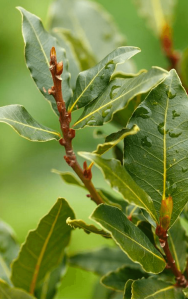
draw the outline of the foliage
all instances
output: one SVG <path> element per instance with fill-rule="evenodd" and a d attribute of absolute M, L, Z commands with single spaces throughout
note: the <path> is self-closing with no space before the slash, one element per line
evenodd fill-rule
<path fill-rule="evenodd" d="M 187 219 L 187 184 L 188 164 L 187 160 L 188 98 L 186 90 L 188 78 L 188 57 L 186 48 L 181 58 L 174 49 L 171 29 L 176 1 L 137 1 L 139 12 L 144 15 L 160 41 L 165 55 L 169 62 L 170 71 L 157 67 L 136 72 L 131 58 L 140 52 L 139 48 L 124 45 L 124 40 L 108 13 L 96 3 L 85 0 L 55 0 L 52 4 L 49 16 L 49 33 L 45 30 L 39 18 L 22 8 L 17 8 L 21 11 L 26 64 L 37 87 L 59 117 L 61 133 L 40 124 L 21 105 L 9 105 L 0 107 L 0 121 L 9 125 L 21 136 L 31 141 L 39 142 L 56 141 L 65 148 L 65 160 L 79 178 L 70 172 L 53 171 L 61 176 L 65 183 L 82 188 L 90 199 L 96 203 L 97 207 L 91 214 L 90 219 L 94 224 L 87 223 L 81 219 L 75 219 L 75 214 L 67 201 L 60 197 L 47 215 L 43 217 L 35 230 L 29 233 L 24 244 L 19 248 L 12 231 L 5 223 L 0 222 L 0 298 L 28 298 L 49 299 L 55 298 L 58 287 L 68 266 L 79 267 L 100 276 L 100 282 L 95 291 L 94 296 L 103 296 L 107 299 L 114 298 L 130 299 L 143 298 L 163 298 L 182 299 L 187 297 L 188 275 L 187 262 L 187 237 L 183 224 Z M 88 166 L 86 161 L 80 166 L 74 153 L 72 143 L 78 129 L 104 125 L 109 122 L 121 128 L 107 136 L 103 143 L 99 143 L 97 149 L 91 153 L 87 152 L 78 152 L 80 156 L 92 163 Z M 89 251 L 71 254 L 66 254 L 72 231 L 78 228 L 89 234 L 93 234 L 114 241 L 114 247 L 104 247 Z M 92 182 L 92 168 L 94 164 L 99 168 L 112 189 L 118 193 L 118 198 L 102 189 L 95 188 Z M 115 149 L 115 158 L 107 159 L 101 156 Z M 71 114 L 80 109 L 77 113 L 78 117 L 70 128 Z"/>

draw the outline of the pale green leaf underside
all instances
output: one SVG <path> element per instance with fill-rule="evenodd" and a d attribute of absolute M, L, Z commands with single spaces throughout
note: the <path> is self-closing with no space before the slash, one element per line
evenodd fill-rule
<path fill-rule="evenodd" d="M 3 299 L 37 299 L 31 295 L 20 289 L 10 287 L 7 283 L 0 279 L 0 298 Z"/>
<path fill-rule="evenodd" d="M 110 52 L 119 46 L 125 45 L 125 41 L 123 36 L 119 32 L 115 24 L 111 15 L 100 5 L 98 3 L 84 0 L 58 0 L 53 2 L 49 10 L 49 22 L 51 28 L 58 27 L 69 29 L 73 33 L 75 37 L 82 41 L 84 47 L 90 54 L 90 56 L 96 57 L 96 61 L 100 61 L 104 57 Z"/>
<path fill-rule="evenodd" d="M 132 287 L 132 295 L 131 299 L 168 299 L 166 298 L 173 299 L 184 299 L 184 296 L 181 289 L 180 288 L 176 288 L 172 285 L 163 281 L 149 278 L 150 279 L 143 279 L 133 282 Z"/>
<path fill-rule="evenodd" d="M 23 26 L 22 28 L 23 32 L 23 36 L 25 44 L 25 52 L 26 62 L 27 66 L 30 71 L 32 77 L 40 91 L 49 102 L 56 113 L 59 114 L 55 100 L 53 96 L 48 94 L 48 89 L 53 86 L 53 82 L 49 68 L 50 52 L 51 48 L 54 47 L 56 48 L 57 58 L 58 61 L 63 61 L 64 67 L 62 78 L 62 83 L 63 97 L 66 103 L 68 103 L 72 95 L 72 91 L 69 85 L 70 75 L 68 71 L 68 62 L 66 58 L 65 50 L 58 45 L 56 39 L 45 30 L 41 21 L 38 17 L 34 15 L 19 6 L 18 8 L 22 15 L 23 19 Z"/>
<path fill-rule="evenodd" d="M 106 137 L 105 143 L 101 144 L 99 144 L 97 148 L 93 153 L 96 154 L 101 155 L 103 154 L 119 143 L 122 140 L 128 136 L 131 135 L 137 134 L 139 131 L 139 130 L 138 126 L 134 126 L 130 129 L 123 129 L 120 131 L 116 133 L 114 133 Z"/>
<path fill-rule="evenodd" d="M 0 107 L 0 121 L 9 125 L 20 135 L 25 138 L 31 141 L 36 141 L 43 142 L 53 140 L 58 140 L 62 137 L 61 136 L 58 132 L 56 132 L 49 128 L 42 125 L 35 121 L 23 106 L 17 105 L 10 105 L 6 106 Z"/>
<path fill-rule="evenodd" d="M 95 163 L 98 168 L 103 172 L 105 178 L 114 189 L 123 195 L 124 199 L 131 204 L 134 204 L 146 210 L 151 216 L 157 223 L 157 218 L 153 203 L 150 197 L 137 185 L 129 174 L 120 163 L 119 161 L 114 159 L 108 160 L 104 159 L 97 155 L 89 153 L 84 152 L 80 152 L 79 155 Z"/>
<path fill-rule="evenodd" d="M 106 275 L 101 278 L 101 283 L 105 285 L 107 287 L 117 291 L 124 291 L 125 283 L 130 279 L 136 280 L 142 278 L 144 275 L 144 273 L 137 269 L 132 269 L 128 267 L 124 266 L 126 267 L 122 267 L 116 270 L 106 274 Z"/>
<path fill-rule="evenodd" d="M 99 229 L 95 226 L 93 225 L 89 225 L 84 222 L 84 221 L 79 219 L 75 219 L 71 220 L 70 216 L 66 221 L 67 224 L 71 226 L 71 227 L 75 229 L 77 228 L 82 229 L 88 234 L 92 233 L 100 235 L 106 238 L 111 238 L 111 235 L 107 232 L 104 230 Z"/>
<path fill-rule="evenodd" d="M 162 80 L 166 77 L 168 73 L 164 70 L 159 68 L 153 68 L 146 73 L 142 73 L 137 76 L 133 78 L 127 79 L 122 79 L 120 78 L 112 80 L 110 83 L 100 96 L 94 100 L 84 108 L 84 110 L 82 114 L 78 120 L 74 125 L 76 129 L 82 128 L 86 126 L 100 126 L 110 121 L 113 117 L 114 113 L 125 108 L 134 97 L 141 94 L 147 93 L 150 89 L 154 87 Z"/>
<path fill-rule="evenodd" d="M 66 223 L 66 219 L 69 217 L 74 218 L 74 214 L 72 210 L 68 204 L 63 198 L 59 198 L 57 202 L 46 216 L 42 218 L 36 230 L 30 232 L 24 244 L 21 249 L 20 253 L 18 257 L 14 262 L 12 266 L 12 277 L 11 277 L 13 284 L 17 287 L 22 288 L 28 292 L 33 293 L 43 279 L 46 273 L 50 271 L 55 267 L 59 265 L 63 258 L 64 254 L 64 248 L 68 245 L 70 238 L 71 228 Z"/>
<path fill-rule="evenodd" d="M 112 237 L 117 244 L 133 261 L 139 263 L 143 268 L 147 272 L 153 273 L 157 273 L 162 272 L 166 265 L 165 261 L 153 245 L 141 230 L 128 220 L 126 216 L 117 208 L 101 204 L 96 209 L 91 216 L 92 220 L 93 219 L 112 234 Z"/>
<path fill-rule="evenodd" d="M 69 257 L 69 262 L 71 266 L 74 266 L 79 267 L 87 271 L 90 271 L 100 275 L 104 275 L 111 271 L 113 271 L 120 267 L 125 266 L 126 266 L 132 269 L 136 269 L 141 270 L 141 269 L 140 265 L 135 263 L 127 257 L 127 256 L 123 251 L 116 247 L 103 247 L 101 248 L 89 251 L 85 251 L 80 253 L 78 253 Z"/>
<path fill-rule="evenodd" d="M 129 124 L 131 128 L 133 124 L 137 124 L 141 130 L 134 136 L 127 136 L 125 143 L 125 166 L 135 181 L 152 199 L 159 217 L 161 203 L 161 199 L 171 195 L 173 200 L 173 208 L 171 221 L 171 225 L 173 224 L 184 207 L 188 200 L 188 161 L 187 157 L 188 139 L 188 122 L 187 118 L 188 112 L 188 97 L 180 82 L 175 70 L 171 70 L 164 82 L 157 86 L 148 96 L 136 110 Z"/>
<path fill-rule="evenodd" d="M 2 221 L 0 221 L 0 278 L 5 281 L 10 285 L 11 285 L 10 277 L 11 273 L 10 265 L 13 260 L 17 257 L 19 249 L 19 246 L 15 239 L 14 233 L 10 227 L 5 223 Z"/>
<path fill-rule="evenodd" d="M 138 10 L 141 15 L 145 18 L 146 18 L 148 24 L 158 36 L 161 36 L 163 29 L 167 22 L 167 24 L 172 25 L 173 16 L 175 5 L 177 1 L 175 0 L 164 0 L 166 1 L 160 0 L 134 0 L 135 4 L 138 6 Z"/>
<path fill-rule="evenodd" d="M 116 67 L 117 63 L 122 63 L 129 59 L 133 56 L 140 52 L 140 49 L 135 47 L 120 47 L 115 50 L 109 54 L 95 66 L 88 70 L 81 72 L 78 76 L 74 93 L 72 101 L 70 103 L 70 109 L 71 111 L 76 108 L 80 108 L 87 105 L 98 97 L 109 84 L 110 78 Z"/>

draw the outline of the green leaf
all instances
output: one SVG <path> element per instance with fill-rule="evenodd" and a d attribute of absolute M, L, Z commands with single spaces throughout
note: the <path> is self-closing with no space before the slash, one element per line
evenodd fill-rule
<path fill-rule="evenodd" d="M 138 262 L 143 268 L 147 272 L 154 273 L 158 273 L 163 271 L 166 265 L 165 261 L 154 246 L 140 229 L 135 226 L 132 222 L 128 220 L 126 216 L 117 208 L 101 204 L 96 209 L 91 216 L 92 220 L 93 219 L 112 234 L 112 237 L 117 244 L 134 262 Z"/>
<path fill-rule="evenodd" d="M 23 25 L 22 29 L 23 31 L 23 36 L 25 44 L 25 54 L 26 62 L 27 66 L 30 71 L 31 75 L 37 86 L 40 91 L 49 102 L 56 113 L 59 114 L 55 100 L 53 96 L 48 94 L 48 89 L 53 85 L 53 81 L 49 69 L 50 51 L 53 45 L 56 49 L 57 57 L 58 62 L 63 61 L 64 66 L 64 70 L 62 76 L 62 82 L 63 98 L 67 104 L 72 96 L 72 91 L 69 85 L 70 75 L 68 71 L 68 62 L 66 58 L 65 50 L 58 45 L 56 40 L 53 36 L 46 32 L 43 26 L 41 21 L 38 17 L 34 15 L 19 6 L 18 8 L 22 15 L 23 19 Z"/>
<path fill-rule="evenodd" d="M 174 0 L 165 0 L 167 1 L 159 0 L 134 0 L 135 4 L 138 6 L 138 10 L 141 16 L 143 16 L 147 21 L 148 26 L 152 28 L 156 35 L 161 36 L 162 33 L 165 25 L 167 24 L 172 25 L 173 15 L 174 10 L 176 2 L 178 1 Z"/>
<path fill-rule="evenodd" d="M 100 144 L 99 144 L 97 148 L 93 153 L 100 155 L 102 155 L 103 154 L 116 145 L 123 139 L 130 135 L 134 135 L 138 133 L 139 131 L 139 130 L 138 126 L 134 126 L 130 129 L 122 129 L 122 130 L 112 134 L 106 137 L 105 142 L 106 143 Z"/>
<path fill-rule="evenodd" d="M 184 299 L 184 296 L 181 289 L 179 288 L 175 288 L 175 286 L 173 285 L 160 280 L 157 280 L 153 278 L 145 279 L 146 278 L 133 282 L 132 289 L 132 295 L 131 299 L 167 299 L 165 298 L 174 299 Z"/>
<path fill-rule="evenodd" d="M 117 291 L 124 291 L 125 283 L 130 279 L 136 280 L 146 275 L 141 271 L 137 269 L 132 269 L 128 267 L 122 267 L 114 271 L 113 271 L 107 274 L 101 278 L 101 281 L 105 286 Z"/>
<path fill-rule="evenodd" d="M 106 299 L 110 299 L 111 296 L 113 296 L 113 299 L 114 299 L 114 292 L 111 290 L 110 290 L 102 285 L 99 280 L 98 282 L 97 280 L 97 282 L 94 286 L 93 290 L 92 299 L 98 299 L 96 298 Z"/>
<path fill-rule="evenodd" d="M 53 140 L 58 140 L 62 137 L 61 136 L 58 132 L 56 132 L 49 128 L 42 125 L 35 121 L 23 106 L 19 105 L 10 105 L 6 106 L 0 107 L 0 121 L 9 125 L 20 135 L 25 138 L 31 141 L 36 141 L 43 142 Z"/>
<path fill-rule="evenodd" d="M 34 299 L 36 298 L 31 295 L 22 290 L 15 288 L 10 287 L 7 283 L 0 279 L 0 298 L 3 299 Z"/>
<path fill-rule="evenodd" d="M 79 181 L 75 175 L 69 172 L 63 172 L 53 169 L 52 172 L 57 174 L 60 175 L 64 182 L 71 185 L 75 185 L 79 187 L 81 187 L 85 189 L 87 188 L 80 182 L 82 181 Z"/>
<path fill-rule="evenodd" d="M 96 99 L 90 103 L 85 107 L 83 112 L 79 119 L 74 125 L 76 129 L 82 128 L 86 126 L 100 126 L 110 121 L 113 117 L 114 113 L 127 107 L 130 101 L 136 96 L 147 92 L 156 85 L 167 76 L 167 72 L 159 68 L 153 68 L 146 73 L 143 73 L 133 78 L 127 79 L 115 79 L 111 81 L 101 95 Z"/>
<path fill-rule="evenodd" d="M 138 125 L 140 130 L 136 136 L 127 136 L 125 143 L 125 166 L 133 178 L 140 187 L 145 190 L 152 199 L 158 215 L 160 214 L 161 200 L 170 195 L 173 200 L 173 208 L 171 222 L 171 226 L 183 209 L 188 200 L 187 194 L 188 190 L 188 169 L 187 150 L 188 142 L 187 138 L 188 130 L 188 123 L 187 119 L 188 107 L 188 96 L 183 88 L 175 70 L 171 70 L 164 82 L 157 86 L 148 96 L 142 104 L 138 107 L 129 123 L 130 127 L 134 124 Z"/>
<path fill-rule="evenodd" d="M 58 27 L 66 28 L 70 30 L 75 37 L 80 40 L 89 53 L 96 58 L 97 61 L 99 61 L 111 51 L 120 46 L 125 44 L 125 40 L 119 32 L 115 25 L 111 15 L 100 5 L 94 2 L 83 0 L 56 0 L 51 6 L 49 10 L 49 22 L 51 28 Z"/>
<path fill-rule="evenodd" d="M 179 271 L 184 272 L 186 267 L 186 260 L 187 250 L 186 235 L 185 231 L 181 225 L 180 220 L 179 218 L 170 229 L 168 232 L 169 237 L 168 238 L 168 242 L 170 250 L 176 263 L 176 265 Z"/>
<path fill-rule="evenodd" d="M 157 221 L 156 213 L 151 198 L 137 185 L 129 174 L 120 163 L 120 162 L 114 159 L 108 160 L 104 159 L 97 155 L 89 153 L 81 152 L 78 154 L 85 158 L 90 160 L 95 163 L 97 167 L 99 167 L 102 171 L 106 179 L 114 189 L 122 194 L 124 198 L 127 202 L 135 204 L 149 212 L 150 214 L 155 221 Z"/>
<path fill-rule="evenodd" d="M 140 265 L 135 263 L 131 261 L 123 251 L 118 248 L 107 247 L 103 247 L 103 248 L 96 249 L 91 251 L 87 251 L 73 255 L 69 257 L 69 262 L 71 266 L 74 266 L 79 267 L 87 271 L 90 271 L 100 275 L 104 275 L 109 272 L 115 270 L 120 267 L 124 265 L 134 269 L 141 269 Z"/>
<path fill-rule="evenodd" d="M 17 257 L 19 249 L 19 246 L 15 239 L 15 237 L 14 233 L 10 227 L 5 223 L 2 221 L 0 221 L 0 278 L 4 280 L 10 285 L 11 285 L 10 276 L 11 272 L 10 265 L 13 260 Z"/>
<path fill-rule="evenodd" d="M 115 50 L 109 54 L 95 66 L 90 69 L 80 73 L 77 79 L 76 86 L 74 93 L 73 98 L 70 104 L 70 112 L 74 109 L 83 107 L 91 102 L 97 98 L 104 90 L 108 85 L 112 74 L 115 69 L 117 64 L 122 63 L 129 59 L 133 56 L 140 52 L 140 49 L 135 47 L 120 47 Z"/>
<path fill-rule="evenodd" d="M 185 84 L 185 85 L 188 89 L 188 48 L 184 50 L 182 54 L 179 66 L 180 70 L 180 72 L 183 84 Z"/>
<path fill-rule="evenodd" d="M 100 195 L 104 202 L 105 203 L 109 205 L 115 206 L 122 210 L 124 213 L 128 204 L 122 199 L 117 198 L 113 196 L 108 192 L 105 191 L 107 190 L 101 189 L 97 189 L 97 191 Z"/>
<path fill-rule="evenodd" d="M 88 69 L 94 66 L 97 62 L 95 58 L 91 52 L 89 51 L 88 51 L 87 47 L 84 43 L 84 41 L 78 38 L 69 30 L 61 28 L 54 28 L 53 31 L 58 33 L 59 34 L 65 39 L 66 43 L 67 44 L 68 44 L 70 48 L 72 53 L 72 56 L 74 56 L 74 60 L 78 61 L 80 70 L 81 71 Z M 69 59 L 70 67 L 71 75 L 75 73 L 75 69 L 71 71 L 71 64 L 70 59 Z M 68 51 L 67 50 L 66 51 L 68 59 L 70 54 L 70 50 Z"/>
<path fill-rule="evenodd" d="M 14 262 L 12 266 L 12 281 L 15 286 L 23 289 L 33 294 L 41 282 L 44 278 L 47 272 L 58 266 L 62 260 L 64 255 L 64 250 L 67 246 L 69 242 L 70 238 L 71 228 L 66 223 L 67 216 L 68 217 L 74 218 L 74 214 L 72 210 L 68 204 L 63 198 L 59 198 L 57 202 L 46 216 L 42 218 L 36 230 L 30 232 L 24 244 L 21 249 L 19 256 Z"/>
<path fill-rule="evenodd" d="M 185 298 L 188 298 L 188 287 L 182 290 L 185 296 Z"/>
<path fill-rule="evenodd" d="M 67 224 L 71 226 L 71 227 L 75 229 L 78 228 L 82 229 L 88 234 L 92 233 L 100 235 L 106 238 L 111 238 L 111 235 L 107 232 L 104 230 L 99 229 L 95 226 L 94 225 L 90 225 L 86 224 L 83 220 L 77 219 L 75 219 L 71 220 L 70 216 L 66 221 Z"/>
<path fill-rule="evenodd" d="M 132 297 L 132 285 L 133 281 L 134 280 L 131 279 L 127 280 L 127 281 L 125 285 L 124 291 L 124 295 L 123 299 L 131 299 Z"/>
<path fill-rule="evenodd" d="M 46 273 L 45 277 L 41 284 L 37 289 L 35 292 L 37 298 L 40 299 L 53 299 L 57 292 L 58 286 L 60 283 L 62 278 L 65 274 L 67 269 L 66 258 L 66 256 L 64 256 L 63 260 L 59 266 L 51 271 L 51 272 Z"/>

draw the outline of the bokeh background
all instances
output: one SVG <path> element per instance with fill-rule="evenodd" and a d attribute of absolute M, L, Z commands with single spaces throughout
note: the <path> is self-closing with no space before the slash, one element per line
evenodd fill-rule
<path fill-rule="evenodd" d="M 63 182 L 58 175 L 51 173 L 52 168 L 65 171 L 69 170 L 63 158 L 64 153 L 62 148 L 54 141 L 46 143 L 32 143 L 20 137 L 8 126 L 2 123 L 0 127 L 0 218 L 10 224 L 15 231 L 19 244 L 24 241 L 28 231 L 35 228 L 41 217 L 46 214 L 59 196 L 66 198 L 76 213 L 76 217 L 92 222 L 88 218 L 95 206 L 86 196 L 85 191 L 81 190 L 76 187 L 70 187 Z M 25 65 L 24 54 L 24 46 L 21 31 L 21 15 L 14 7 L 21 6 L 40 17 L 46 26 L 47 11 L 52 0 L 34 0 L 30 1 L 24 0 L 0 0 L 0 106 L 11 104 L 22 104 L 36 120 L 45 125 L 58 130 L 59 126 L 58 120 L 49 105 L 38 91 Z M 142 68 L 148 69 L 154 65 L 166 68 L 168 64 L 162 53 L 159 40 L 146 25 L 144 20 L 139 17 L 132 0 L 98 0 L 113 16 L 121 32 L 126 35 L 128 45 L 141 47 L 142 51 L 135 59 L 138 70 Z M 59 299 L 90 299 L 92 295 L 92 288 L 98 278 L 92 273 L 87 273 L 80 269 L 69 269 L 62 282 L 57 297 Z M 188 5 L 188 0 L 179 0 L 177 6 L 173 29 L 174 39 L 174 45 L 176 49 L 182 50 L 188 46 L 188 19 L 187 15 Z M 75 252 L 80 250 L 94 248 L 104 244 L 114 245 L 109 241 L 105 240 L 99 236 L 87 235 L 82 231 L 76 230 L 73 234 L 69 252 Z M 90 151 L 95 150 L 98 140 L 93 139 L 93 129 L 86 128 L 77 132 L 77 136 L 74 142 L 75 151 Z M 104 181 L 99 171 L 94 168 L 94 182 L 97 187 L 102 187 L 108 190 L 108 186 Z M 115 129 L 110 125 L 105 125 L 106 134 Z"/>

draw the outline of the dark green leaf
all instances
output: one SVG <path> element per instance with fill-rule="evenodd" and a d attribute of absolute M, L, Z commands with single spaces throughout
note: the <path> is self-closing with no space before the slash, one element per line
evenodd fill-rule
<path fill-rule="evenodd" d="M 92 55 L 99 61 L 106 55 L 111 51 L 121 45 L 125 44 L 125 41 L 121 34 L 118 31 L 114 23 L 111 15 L 106 11 L 100 5 L 95 2 L 88 1 L 84 0 L 56 0 L 49 9 L 49 13 L 50 27 L 60 27 L 69 29 L 76 38 L 82 41 L 83 47 Z"/>
<path fill-rule="evenodd" d="M 115 190 L 121 193 L 126 201 L 130 203 L 133 203 L 144 209 L 148 211 L 154 220 L 157 221 L 156 214 L 151 198 L 136 184 L 129 174 L 120 163 L 120 162 L 114 159 L 108 160 L 104 159 L 97 155 L 89 153 L 81 152 L 82 153 L 78 153 L 83 157 L 92 161 L 102 170 L 106 179 Z"/>
<path fill-rule="evenodd" d="M 23 34 L 25 45 L 25 54 L 27 66 L 29 68 L 31 75 L 40 91 L 44 96 L 50 103 L 55 112 L 58 114 L 57 106 L 55 100 L 53 96 L 48 94 L 48 89 L 53 85 L 53 81 L 49 69 L 50 51 L 52 47 L 56 47 L 57 59 L 59 61 L 63 61 L 64 67 L 62 78 L 62 83 L 63 97 L 66 103 L 68 103 L 72 95 L 72 91 L 69 86 L 70 76 L 68 69 L 68 62 L 66 58 L 65 50 L 58 45 L 56 40 L 53 36 L 46 32 L 44 28 L 40 19 L 36 16 L 30 13 L 24 9 L 18 6 L 23 18 Z"/>
<path fill-rule="evenodd" d="M 185 231 L 181 225 L 180 220 L 179 218 L 170 229 L 168 232 L 169 237 L 168 238 L 168 242 L 170 250 L 173 256 L 176 263 L 177 268 L 183 273 L 186 267 L 186 255 L 187 249 L 186 236 Z"/>
<path fill-rule="evenodd" d="M 138 10 L 141 16 L 145 17 L 147 21 L 148 26 L 152 28 L 156 35 L 160 37 L 166 24 L 172 25 L 173 15 L 174 8 L 177 1 L 175 0 L 165 0 L 167 1 L 159 0 L 155 1 L 147 0 L 134 0 L 135 4 L 138 6 Z"/>
<path fill-rule="evenodd" d="M 73 266 L 79 267 L 87 271 L 90 271 L 100 275 L 104 275 L 109 272 L 115 270 L 120 267 L 124 265 L 134 269 L 141 269 L 140 265 L 135 263 L 131 261 L 123 251 L 118 248 L 103 247 L 103 248 L 96 249 L 91 251 L 87 251 L 70 256 L 69 261 L 70 265 Z"/>
<path fill-rule="evenodd" d="M 12 268 L 12 281 L 15 286 L 23 289 L 30 292 L 33 295 L 35 290 L 39 285 L 44 278 L 46 274 L 54 268 L 58 266 L 62 260 L 64 255 L 64 248 L 68 245 L 70 238 L 71 228 L 66 223 L 67 216 L 68 217 L 74 218 L 74 214 L 72 210 L 68 204 L 63 198 L 59 198 L 57 202 L 46 216 L 42 218 L 36 230 L 30 232 L 24 244 L 21 249 L 19 256 L 14 262 Z"/>
<path fill-rule="evenodd" d="M 151 243 L 155 246 L 155 242 L 153 233 L 151 224 L 149 222 L 145 221 L 140 221 L 139 223 L 138 221 L 137 227 L 147 236 Z"/>
<path fill-rule="evenodd" d="M 37 141 L 41 142 L 53 140 L 58 140 L 62 137 L 61 136 L 58 132 L 56 132 L 49 128 L 42 125 L 35 121 L 23 106 L 17 105 L 10 105 L 6 106 L 0 107 L 0 122 L 3 122 L 9 125 L 19 134 L 23 137 L 31 141 Z"/>
<path fill-rule="evenodd" d="M 53 169 L 52 172 L 57 174 L 60 175 L 64 182 L 68 184 L 75 185 L 81 187 L 85 189 L 85 186 L 80 182 L 82 181 L 79 181 L 75 175 L 69 172 L 63 172 Z"/>
<path fill-rule="evenodd" d="M 162 272 L 164 269 L 166 264 L 164 259 L 153 245 L 141 230 L 135 226 L 132 222 L 128 220 L 126 216 L 117 208 L 102 204 L 96 208 L 96 209 L 90 217 L 111 233 L 114 240 L 120 247 L 133 261 L 137 262 L 142 265 L 143 269 L 147 272 L 156 273 Z"/>
<path fill-rule="evenodd" d="M 125 285 L 124 292 L 124 298 L 122 299 L 131 299 L 132 297 L 132 285 L 133 281 L 134 280 L 131 279 L 127 280 L 127 281 Z"/>
<path fill-rule="evenodd" d="M 6 282 L 0 279 L 0 298 L 3 299 L 37 299 L 31 295 L 20 289 L 10 287 Z"/>
<path fill-rule="evenodd" d="M 99 97 L 94 100 L 85 107 L 83 112 L 79 119 L 74 125 L 76 129 L 82 128 L 86 126 L 99 126 L 110 121 L 113 117 L 114 113 L 127 107 L 130 101 L 136 96 L 147 92 L 167 76 L 167 72 L 159 68 L 153 68 L 146 73 L 143 73 L 133 78 L 129 79 L 115 79 L 111 81 L 106 88 Z M 103 86 L 104 89 L 104 83 Z"/>
<path fill-rule="evenodd" d="M 171 70 L 164 82 L 157 86 L 148 96 L 136 110 L 130 122 L 130 127 L 134 124 L 138 125 L 140 130 L 136 136 L 128 136 L 125 141 L 125 167 L 139 186 L 145 190 L 152 199 L 158 215 L 159 216 L 161 204 L 161 200 L 170 195 L 173 200 L 173 208 L 171 222 L 172 225 L 184 207 L 188 200 L 187 194 L 188 188 L 188 166 L 187 151 L 188 141 L 187 137 L 188 131 L 188 123 L 187 119 L 188 109 L 188 97 L 180 82 L 175 70 Z"/>
<path fill-rule="evenodd" d="M 17 257 L 19 249 L 19 246 L 15 239 L 14 233 L 10 227 L 7 224 L 2 221 L 0 221 L 0 278 L 4 280 L 9 284 L 11 285 L 10 278 L 11 271 L 10 266 L 11 262 Z"/>
<path fill-rule="evenodd" d="M 63 276 L 65 275 L 67 267 L 66 260 L 66 256 L 64 256 L 63 260 L 59 266 L 51 271 L 51 272 L 46 273 L 44 280 L 42 282 L 35 292 L 36 297 L 39 299 L 52 299 L 56 295 L 58 286 L 60 283 Z"/>
<path fill-rule="evenodd" d="M 129 59 L 133 56 L 140 52 L 140 49 L 135 47 L 120 47 L 115 50 L 109 54 L 95 66 L 90 69 L 80 73 L 77 79 L 76 86 L 74 93 L 73 98 L 70 104 L 70 111 L 76 108 L 80 108 L 85 106 L 97 98 L 105 89 L 108 85 L 112 74 L 115 69 L 117 64 L 122 63 Z"/>
<path fill-rule="evenodd" d="M 75 219 L 71 220 L 70 216 L 66 221 L 67 224 L 71 226 L 71 227 L 75 229 L 78 228 L 82 229 L 88 234 L 92 233 L 100 235 L 106 238 L 111 238 L 111 235 L 107 232 L 104 230 L 99 229 L 95 226 L 94 225 L 90 225 L 86 224 L 83 220 L 77 219 Z"/>
<path fill-rule="evenodd" d="M 120 208 L 124 213 L 128 204 L 122 199 L 117 198 L 113 196 L 109 193 L 107 192 L 103 189 L 99 189 L 97 190 L 104 202 L 105 203 L 110 205 L 115 206 L 119 208 Z"/>
<path fill-rule="evenodd" d="M 99 280 L 98 282 L 97 280 L 97 282 L 94 286 L 93 290 L 92 299 L 99 299 L 97 298 L 106 299 L 110 299 L 110 297 L 114 295 L 114 293 L 113 295 L 114 291 L 110 290 L 102 285 Z"/>
<path fill-rule="evenodd" d="M 139 130 L 138 126 L 134 126 L 130 129 L 126 129 L 126 128 L 121 130 L 121 131 L 114 133 L 106 137 L 105 142 L 106 143 L 100 144 L 99 144 L 97 148 L 93 153 L 100 155 L 104 154 L 106 152 L 119 143 L 119 142 L 125 138 L 130 135 L 134 135 L 138 133 L 139 131 Z"/>
<path fill-rule="evenodd" d="M 131 299 L 168 299 L 184 299 L 183 291 L 179 288 L 175 288 L 175 286 L 173 285 L 160 280 L 157 280 L 153 278 L 145 279 L 146 278 L 133 282 L 132 289 L 132 295 Z"/>
<path fill-rule="evenodd" d="M 132 269 L 128 267 L 122 267 L 118 269 L 107 274 L 101 278 L 101 282 L 106 286 L 114 290 L 119 291 L 124 291 L 125 283 L 130 279 L 136 280 L 141 278 L 145 276 L 143 272 L 137 269 Z"/>

